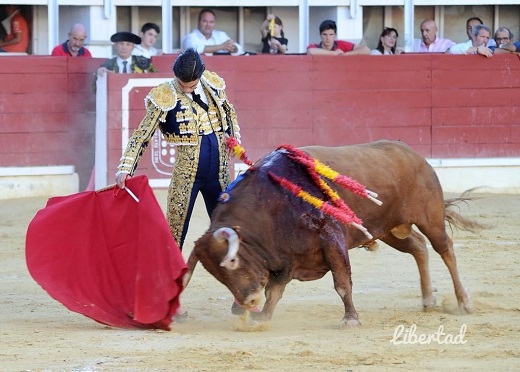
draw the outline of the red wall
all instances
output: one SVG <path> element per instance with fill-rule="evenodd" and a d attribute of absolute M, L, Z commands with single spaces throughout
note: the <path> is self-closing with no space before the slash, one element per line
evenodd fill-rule
<path fill-rule="evenodd" d="M 94 163 L 95 111 L 94 77 L 93 73 L 100 63 L 92 59 L 57 57 L 33 57 L 29 56 L 9 57 L 1 56 L 0 61 L 0 167 L 11 166 L 21 166 L 74 165 L 80 177 L 82 186 L 86 185 Z"/>
<path fill-rule="evenodd" d="M 228 96 L 236 108 L 242 129 L 243 143 L 251 159 L 255 160 L 283 143 L 297 145 L 320 144 L 332 146 L 370 141 L 384 138 L 404 141 L 428 158 L 480 157 L 520 157 L 520 61 L 517 55 L 496 55 L 489 59 L 478 56 L 428 55 L 410 54 L 398 56 L 313 57 L 301 55 L 279 56 L 263 55 L 239 57 L 222 56 L 204 57 L 207 69 L 216 71 L 226 79 Z M 58 165 L 74 164 L 80 176 L 81 186 L 86 185 L 94 160 L 95 98 L 92 89 L 93 73 L 102 59 L 83 60 L 60 57 L 24 57 L 0 57 L 0 166 Z M 126 76 L 109 76 L 109 175 L 113 174 L 120 158 L 121 88 L 126 83 Z M 143 99 L 149 88 L 136 88 L 131 93 L 130 123 L 134 129 L 144 114 Z M 170 77 L 174 56 L 161 56 L 153 60 L 161 73 L 145 77 Z M 143 172 L 149 166 L 143 163 L 140 168 Z"/>

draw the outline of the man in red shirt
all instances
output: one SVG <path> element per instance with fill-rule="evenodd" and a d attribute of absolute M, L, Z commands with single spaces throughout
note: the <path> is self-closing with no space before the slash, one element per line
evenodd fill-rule
<path fill-rule="evenodd" d="M 7 35 L 3 41 L 0 41 L 0 52 L 10 52 L 27 53 L 29 38 L 29 31 L 27 22 L 20 13 L 20 9 L 18 5 L 7 5 L 5 6 L 8 17 L 1 22 L 5 30 Z"/>
<path fill-rule="evenodd" d="M 54 48 L 51 54 L 53 56 L 85 57 L 92 57 L 90 51 L 83 46 L 84 42 L 87 39 L 85 27 L 81 24 L 74 24 L 68 34 L 69 39 L 65 42 L 59 45 Z"/>
<path fill-rule="evenodd" d="M 326 20 L 321 23 L 319 30 L 320 30 L 320 36 L 322 41 L 318 44 L 310 44 L 307 48 L 307 54 L 312 55 L 345 55 L 366 54 L 370 54 L 370 50 L 367 46 L 363 46 L 358 44 L 354 44 L 350 42 L 341 40 L 336 40 L 337 28 L 336 23 L 331 20 Z"/>

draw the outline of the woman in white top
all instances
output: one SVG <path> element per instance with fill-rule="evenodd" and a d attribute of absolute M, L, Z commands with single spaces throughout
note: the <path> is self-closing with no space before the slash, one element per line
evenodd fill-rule
<path fill-rule="evenodd" d="M 398 34 L 397 30 L 393 28 L 386 27 L 381 34 L 379 42 L 377 48 L 372 50 L 370 54 L 373 55 L 390 55 L 399 54 L 403 51 L 400 49 L 396 49 Z"/>

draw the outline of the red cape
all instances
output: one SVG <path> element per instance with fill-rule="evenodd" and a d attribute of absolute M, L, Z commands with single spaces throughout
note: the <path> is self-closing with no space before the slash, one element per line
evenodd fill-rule
<path fill-rule="evenodd" d="M 168 224 L 145 175 L 127 179 L 126 185 L 139 200 L 135 201 L 127 191 L 114 187 L 100 191 L 88 191 L 63 197 L 50 198 L 46 207 L 38 212 L 29 225 L 26 238 L 26 260 L 30 274 L 50 295 L 69 309 L 111 326 L 126 328 L 158 328 L 168 330 L 173 316 L 180 305 L 179 296 L 183 289 L 182 278 L 187 268 L 180 251 L 170 232 Z"/>

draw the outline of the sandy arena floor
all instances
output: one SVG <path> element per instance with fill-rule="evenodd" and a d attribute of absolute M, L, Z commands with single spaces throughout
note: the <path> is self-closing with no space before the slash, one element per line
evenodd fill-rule
<path fill-rule="evenodd" d="M 354 301 L 363 326 L 354 329 L 338 330 L 338 324 L 343 314 L 340 298 L 334 290 L 330 273 L 320 280 L 311 282 L 292 282 L 288 287 L 268 327 L 262 331 L 244 332 L 236 331 L 237 319 L 230 314 L 231 293 L 199 265 L 189 286 L 181 297 L 182 305 L 189 313 L 188 323 L 174 323 L 170 332 L 115 329 L 101 325 L 86 317 L 69 311 L 49 296 L 29 275 L 24 261 L 24 244 L 27 225 L 37 211 L 45 205 L 46 197 L 0 201 L 0 293 L 0 371 L 141 371 L 162 370 L 189 371 L 296 371 L 469 370 L 520 371 L 520 238 L 516 235 L 520 230 L 520 195 L 488 195 L 465 207 L 462 214 L 495 226 L 477 235 L 454 231 L 455 248 L 462 280 L 472 294 L 478 310 L 474 315 L 458 315 L 453 313 L 455 299 L 449 273 L 439 256 L 431 249 L 432 284 L 437 288 L 437 309 L 427 313 L 422 311 L 418 273 L 414 259 L 382 244 L 377 252 L 350 250 L 353 272 Z M 406 332 L 415 327 L 415 336 L 436 334 L 441 326 L 445 334 L 440 341 L 452 338 L 466 343 L 448 344 L 435 341 L 421 344 L 391 342 L 398 326 Z M 186 259 L 193 241 L 208 228 L 208 220 L 202 207 L 198 202 L 184 253 Z M 165 191 L 157 191 L 158 200 L 163 205 L 166 198 Z"/>

